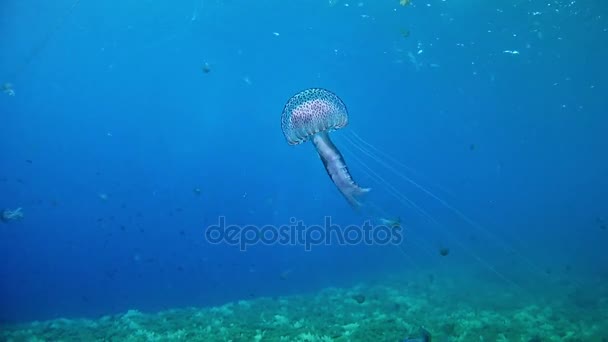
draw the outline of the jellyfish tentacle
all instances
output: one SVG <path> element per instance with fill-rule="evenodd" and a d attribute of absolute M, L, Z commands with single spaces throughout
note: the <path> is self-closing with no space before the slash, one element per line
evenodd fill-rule
<path fill-rule="evenodd" d="M 360 187 L 353 179 L 350 173 L 343 157 L 326 132 L 321 132 L 314 135 L 312 141 L 322 161 L 329 176 L 339 190 L 347 200 L 351 206 L 358 209 L 361 205 L 358 198 L 362 195 L 370 191 L 370 189 Z"/>
<path fill-rule="evenodd" d="M 412 206 L 417 211 L 426 219 L 431 223 L 431 227 L 435 227 L 439 229 L 441 233 L 445 234 L 459 247 L 473 258 L 481 265 L 504 281 L 508 283 L 516 288 L 525 292 L 527 290 L 521 286 L 521 285 L 498 270 L 495 265 L 485 260 L 471 249 L 466 246 L 457 235 L 451 232 L 427 211 L 416 203 L 414 202 L 403 194 L 386 180 L 375 172 L 360 159 L 353 155 L 353 159 L 358 162 L 379 182 L 385 186 L 389 193 L 404 205 Z M 368 156 L 372 157 L 364 148 L 352 140 L 348 140 L 351 145 Z"/>
<path fill-rule="evenodd" d="M 536 274 L 543 274 L 542 268 L 519 250 L 498 235 L 471 218 L 459 209 L 446 200 L 414 180 L 410 177 L 396 169 L 391 163 L 413 172 L 412 168 L 408 167 L 362 138 L 355 132 L 351 130 L 351 137 L 346 137 L 347 142 L 353 146 L 359 151 L 384 167 L 423 192 L 438 202 L 470 226 L 497 244 L 499 248 L 510 255 L 514 255 L 524 262 L 531 271 Z M 434 186 L 453 197 L 450 192 L 436 184 Z"/>

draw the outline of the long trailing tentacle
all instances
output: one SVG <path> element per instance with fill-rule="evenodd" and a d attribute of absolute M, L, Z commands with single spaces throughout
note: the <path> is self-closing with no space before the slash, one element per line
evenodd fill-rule
<path fill-rule="evenodd" d="M 470 226 L 491 239 L 495 243 L 506 253 L 517 256 L 520 259 L 536 274 L 544 274 L 539 266 L 533 263 L 532 261 L 502 239 L 471 218 L 460 210 L 448 202 L 395 168 L 390 163 L 414 172 L 413 169 L 405 165 L 386 153 L 382 151 L 363 139 L 355 132 L 351 130 L 351 137 L 346 137 L 347 141 L 355 146 L 363 153 L 399 177 L 403 179 L 424 193 L 438 202 L 461 219 Z M 442 188 L 443 191 L 447 192 L 446 190 Z"/>
<path fill-rule="evenodd" d="M 483 259 L 473 251 L 466 247 L 462 241 L 447 229 L 444 226 L 425 210 L 413 201 L 403 194 L 394 186 L 367 165 L 359 158 L 353 155 L 353 159 L 361 164 L 361 166 L 379 182 L 385 187 L 388 192 L 404 205 L 412 207 L 435 227 L 440 228 L 442 233 L 447 235 L 451 240 L 480 264 L 506 282 L 519 289 L 523 289 L 521 286 L 496 269 L 496 267 Z M 372 158 L 387 167 L 392 167 L 376 157 L 369 151 L 352 139 L 345 137 L 348 142 L 360 152 L 369 157 Z"/>
<path fill-rule="evenodd" d="M 62 15 L 51 29 L 47 32 L 39 43 L 35 45 L 29 53 L 22 62 L 21 65 L 14 69 L 14 72 L 10 75 L 10 79 L 12 80 L 18 77 L 29 65 L 39 54 L 46 46 L 56 32 L 63 26 L 67 19 L 73 12 L 76 8 L 80 4 L 81 0 L 74 0 L 70 6 L 67 10 L 64 15 Z"/>

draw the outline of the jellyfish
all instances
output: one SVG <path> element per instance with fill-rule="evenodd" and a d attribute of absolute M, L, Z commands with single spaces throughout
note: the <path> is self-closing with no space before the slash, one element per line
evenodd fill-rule
<path fill-rule="evenodd" d="M 491 263 L 474 250 L 471 245 L 462 239 L 463 234 L 471 236 L 471 232 L 456 232 L 456 224 L 486 238 L 488 243 L 481 247 L 497 246 L 500 251 L 516 258 L 537 274 L 539 267 L 514 247 L 480 224 L 454 205 L 437 194 L 439 191 L 450 194 L 436 184 L 426 185 L 418 179 L 424 177 L 410 167 L 375 146 L 349 128 L 340 135 L 342 151 L 346 152 L 350 160 L 354 161 L 368 180 L 379 186 L 380 193 L 387 194 L 396 199 L 401 211 L 407 207 L 407 217 L 418 215 L 423 219 L 416 224 L 427 224 L 435 230 L 429 237 L 435 239 L 439 236 L 446 236 L 452 246 L 463 250 L 483 267 L 509 284 L 519 287 L 511 278 L 501 272 Z M 314 146 L 331 180 L 350 205 L 356 209 L 363 207 L 362 196 L 371 190 L 360 186 L 352 177 L 344 157 L 330 138 L 330 133 L 345 128 L 350 120 L 345 103 L 335 94 L 328 90 L 320 88 L 310 88 L 297 93 L 288 100 L 284 107 L 281 118 L 281 127 L 285 138 L 290 145 L 302 144 L 310 140 Z M 370 215 L 374 221 L 381 225 L 392 227 L 401 227 L 400 214 L 389 213 L 384 206 L 365 198 L 365 215 Z M 447 209 L 447 215 L 456 223 L 451 223 L 449 228 L 431 213 L 438 208 Z M 414 190 L 432 203 L 431 210 L 411 199 L 410 194 Z M 432 258 L 437 252 L 425 241 L 418 241 L 414 244 L 425 250 L 426 255 Z M 407 192 L 394 183 L 395 179 L 401 180 L 411 187 L 411 191 Z M 445 250 L 440 255 L 445 256 L 449 250 L 442 241 L 436 241 L 437 248 Z M 392 201 L 387 203 L 393 211 L 396 207 Z M 391 176 L 382 175 L 382 170 L 389 172 Z M 405 254 L 403 247 L 399 245 L 400 250 Z"/>
<path fill-rule="evenodd" d="M 342 128 L 348 124 L 348 113 L 345 105 L 338 96 L 327 90 L 319 88 L 311 88 L 298 93 L 289 99 L 282 112 L 281 123 L 283 133 L 289 145 L 296 145 L 311 140 L 330 178 L 352 207 L 358 208 L 362 205 L 358 198 L 371 189 L 360 187 L 354 180 L 349 171 L 344 158 L 330 138 L 329 133 Z"/>

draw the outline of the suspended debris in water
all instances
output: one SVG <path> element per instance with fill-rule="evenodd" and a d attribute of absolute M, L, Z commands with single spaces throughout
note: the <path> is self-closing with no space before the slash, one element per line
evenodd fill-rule
<path fill-rule="evenodd" d="M 410 35 L 410 30 L 408 29 L 402 28 L 400 31 L 401 36 L 404 38 L 408 38 Z"/>
<path fill-rule="evenodd" d="M 442 256 L 447 256 L 450 252 L 449 248 L 443 247 L 442 246 L 439 250 L 439 254 Z"/>
<path fill-rule="evenodd" d="M 201 195 L 202 191 L 201 189 L 197 187 L 198 188 L 194 188 L 193 191 L 195 195 Z"/>
<path fill-rule="evenodd" d="M 207 62 L 206 61 L 202 67 L 202 69 L 203 73 L 208 74 L 211 70 L 210 64 Z"/>
<path fill-rule="evenodd" d="M 401 6 L 406 6 L 410 4 L 411 2 L 411 0 L 400 0 L 400 2 L 399 2 Z"/>
<path fill-rule="evenodd" d="M 469 150 L 472 151 L 474 151 L 476 149 L 476 145 L 474 144 L 470 144 L 469 146 Z"/>

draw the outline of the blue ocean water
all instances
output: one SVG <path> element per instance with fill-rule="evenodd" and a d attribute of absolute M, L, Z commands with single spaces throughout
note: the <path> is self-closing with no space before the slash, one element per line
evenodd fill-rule
<path fill-rule="evenodd" d="M 0 223 L 0 322 L 11 323 L 67 317 L 97 317 L 136 309 L 146 313 L 173 308 L 214 306 L 231 301 L 307 293 L 400 275 L 408 277 L 430 272 L 436 277 L 459 281 L 461 292 L 471 295 L 482 282 L 497 284 L 527 297 L 575 287 L 586 298 L 607 298 L 608 258 L 604 250 L 608 240 L 608 157 L 608 98 L 608 3 L 590 0 L 464 1 L 457 0 L 397 1 L 277 1 L 191 0 L 183 2 L 58 0 L 53 2 L 4 0 L 0 6 L 0 82 L 5 83 L 0 99 L 0 210 L 22 208 L 23 218 Z M 323 245 L 306 252 L 302 246 L 256 245 L 246 249 L 206 241 L 205 230 L 222 218 L 235 225 L 282 225 L 292 218 L 319 225 L 327 215 L 339 225 L 359 224 L 368 216 L 351 208 L 329 179 L 311 143 L 289 147 L 281 131 L 280 116 L 287 99 L 310 86 L 334 91 L 349 108 L 349 126 L 331 134 L 357 183 L 373 188 L 366 200 L 386 213 L 385 219 L 399 217 L 406 234 L 401 247 L 358 244 L 353 246 Z M 365 143 L 353 144 L 359 136 Z"/>

